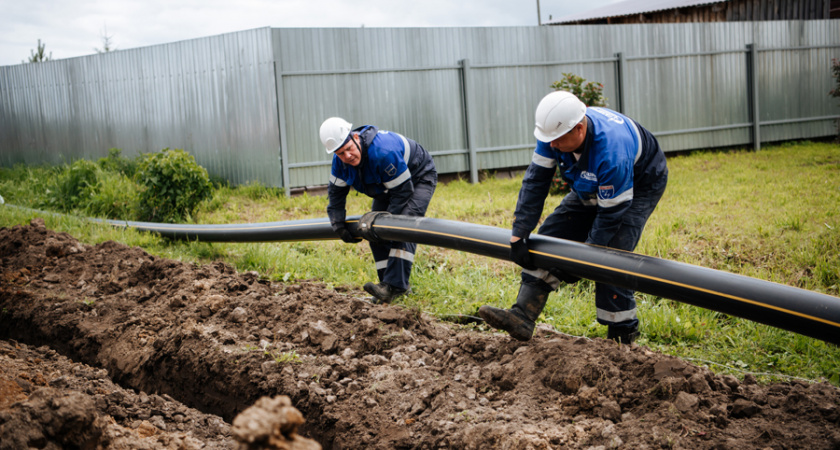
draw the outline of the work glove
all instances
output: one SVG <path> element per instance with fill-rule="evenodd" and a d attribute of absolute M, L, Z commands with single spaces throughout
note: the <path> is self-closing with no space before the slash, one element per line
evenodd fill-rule
<path fill-rule="evenodd" d="M 520 266 L 528 270 L 536 270 L 537 268 L 534 264 L 528 248 L 528 239 L 523 237 L 519 240 L 510 244 L 511 248 L 510 255 L 511 260 Z"/>
<path fill-rule="evenodd" d="M 350 231 L 344 227 L 336 229 L 336 233 L 339 235 L 340 239 L 346 243 L 356 244 L 361 241 L 354 237 Z"/>

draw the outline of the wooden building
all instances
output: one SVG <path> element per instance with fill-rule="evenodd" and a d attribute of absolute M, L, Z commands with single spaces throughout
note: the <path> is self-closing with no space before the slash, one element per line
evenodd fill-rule
<path fill-rule="evenodd" d="M 544 25 L 603 24 L 676 23 L 699 22 L 766 21 L 775 20 L 811 20 L 840 18 L 840 0 L 727 0 L 723 1 L 695 0 L 628 0 L 584 12 L 567 16 L 554 20 L 550 20 Z"/>

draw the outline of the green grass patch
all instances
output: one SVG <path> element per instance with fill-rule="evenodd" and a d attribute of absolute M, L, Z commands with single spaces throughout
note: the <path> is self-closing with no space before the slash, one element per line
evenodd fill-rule
<path fill-rule="evenodd" d="M 708 151 L 669 157 L 670 177 L 668 189 L 643 234 L 637 253 L 729 272 L 837 296 L 840 292 L 840 145 L 802 142 L 766 147 L 759 151 Z M 660 352 L 683 357 L 722 373 L 757 373 L 762 380 L 789 377 L 829 380 L 840 386 L 840 347 L 728 315 L 642 293 L 637 293 L 642 332 L 640 343 Z M 277 281 L 320 280 L 330 286 L 358 286 L 377 277 L 367 244 L 350 245 L 337 241 L 281 243 L 210 243 L 170 241 L 151 234 L 96 225 L 74 216 L 45 216 L 47 227 L 70 233 L 88 244 L 114 240 L 142 248 L 158 256 L 200 263 L 223 259 L 243 271 L 252 270 Z M 513 263 L 447 249 L 420 245 L 412 278 L 413 293 L 398 302 L 437 315 L 474 313 L 483 303 L 509 308 L 518 292 L 519 270 Z M 326 196 L 308 195 L 289 198 L 279 189 L 253 184 L 238 187 L 216 186 L 211 197 L 200 204 L 190 219 L 196 223 L 245 223 L 325 218 Z M 460 179 L 438 187 L 427 216 L 506 228 L 511 226 L 521 178 L 497 179 L 491 176 L 478 185 Z M 594 283 L 585 280 L 552 293 L 540 320 L 567 334 L 603 338 L 606 330 L 595 321 Z M 11 204 L 38 206 L 40 194 L 57 168 L 20 166 L 0 170 L 0 194 Z M 26 223 L 36 214 L 11 208 L 0 208 L 0 227 Z M 364 214 L 370 207 L 370 198 L 352 192 L 348 198 L 348 215 Z M 562 198 L 554 195 L 546 201 L 544 216 L 551 212 Z"/>

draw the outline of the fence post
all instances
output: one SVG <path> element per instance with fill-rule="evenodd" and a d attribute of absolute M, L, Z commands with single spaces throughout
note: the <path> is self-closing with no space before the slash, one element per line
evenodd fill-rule
<path fill-rule="evenodd" d="M 615 54 L 616 58 L 616 75 L 615 73 L 616 81 L 616 100 L 618 104 L 616 107 L 616 111 L 623 113 L 625 113 L 625 105 L 623 92 L 623 88 L 625 84 L 624 76 L 625 72 L 625 61 L 623 52 L 619 52 Z"/>
<path fill-rule="evenodd" d="M 748 77 L 748 90 L 750 98 L 750 117 L 753 124 L 753 143 L 755 152 L 760 150 L 760 122 L 758 72 L 757 49 L 754 43 L 747 44 L 748 52 L 748 65 L 747 69 Z"/>
<path fill-rule="evenodd" d="M 466 137 L 469 154 L 470 180 L 473 184 L 478 183 L 478 167 L 477 154 L 475 149 L 474 140 L 471 123 L 470 98 L 470 68 L 469 59 L 464 59 L 460 60 L 461 65 L 462 87 L 462 99 L 464 111 L 464 124 L 466 131 Z"/>
<path fill-rule="evenodd" d="M 279 156 L 281 167 L 281 186 L 284 190 L 286 197 L 290 197 L 288 157 L 288 153 L 286 136 L 285 104 L 282 74 L 279 66 L 280 62 L 275 60 L 276 96 L 278 120 L 278 127 L 280 136 L 280 152 Z"/>

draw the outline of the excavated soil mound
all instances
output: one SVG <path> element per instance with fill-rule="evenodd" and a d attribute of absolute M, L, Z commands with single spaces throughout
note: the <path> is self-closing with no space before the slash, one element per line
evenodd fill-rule
<path fill-rule="evenodd" d="M 540 336 L 527 343 L 446 323 L 398 305 L 372 305 L 356 290 L 335 291 L 315 281 L 284 285 L 263 280 L 256 272 L 238 273 L 226 263 L 198 265 L 154 257 L 141 250 L 110 241 L 94 246 L 82 244 L 68 234 L 52 232 L 38 218 L 28 225 L 0 229 L 0 364 L 0 448 L 40 447 L 135 448 L 234 448 L 243 443 L 234 439 L 235 417 L 259 401 L 256 410 L 280 409 L 293 421 L 297 409 L 305 421 L 296 432 L 329 448 L 394 448 L 539 449 L 558 448 L 823 449 L 840 448 L 840 391 L 829 384 L 798 381 L 759 386 L 752 377 L 717 376 L 707 369 L 636 346 L 621 346 L 608 340 L 579 338 L 540 330 Z"/>

